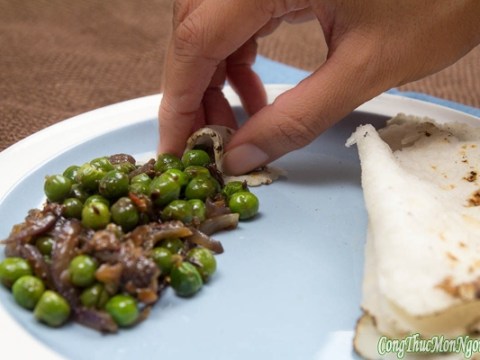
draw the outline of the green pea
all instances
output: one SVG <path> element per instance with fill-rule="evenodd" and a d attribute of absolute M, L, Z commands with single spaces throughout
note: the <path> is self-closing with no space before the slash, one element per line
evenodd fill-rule
<path fill-rule="evenodd" d="M 113 199 L 118 198 L 127 194 L 128 193 L 129 181 L 128 175 L 117 170 L 112 170 L 105 174 L 105 176 L 100 180 L 99 187 L 99 193 L 107 198 Z"/>
<path fill-rule="evenodd" d="M 228 183 L 227 183 L 222 190 L 222 194 L 228 199 L 235 193 L 243 191 L 247 191 L 248 193 L 248 187 L 245 182 L 239 181 L 232 181 Z"/>
<path fill-rule="evenodd" d="M 193 295 L 200 290 L 203 284 L 202 278 L 199 272 L 195 266 L 190 263 L 186 262 L 180 262 L 173 265 L 170 274 L 170 284 L 173 289 L 178 296 L 188 297 Z"/>
<path fill-rule="evenodd" d="M 12 289 L 12 293 L 15 300 L 19 305 L 27 309 L 32 310 L 35 306 L 39 300 L 41 296 L 45 290 L 45 287 L 41 279 L 31 275 L 24 275 L 17 280 L 13 285 Z"/>
<path fill-rule="evenodd" d="M 259 202 L 257 197 L 253 193 L 244 191 L 242 192 L 238 192 L 233 194 L 229 200 L 228 205 L 232 212 L 240 214 L 239 215 L 240 220 L 244 220 L 249 219 L 253 217 L 258 213 L 259 207 Z"/>
<path fill-rule="evenodd" d="M 202 166 L 197 166 L 191 165 L 193 166 L 189 166 L 184 169 L 184 173 L 188 176 L 189 179 L 193 179 L 195 177 L 202 175 L 210 176 L 210 171 L 206 168 Z"/>
<path fill-rule="evenodd" d="M 216 264 L 216 260 L 212 252 L 205 248 L 197 247 L 192 249 L 188 252 L 186 256 L 186 260 L 196 266 L 202 278 L 205 282 L 215 273 L 217 265 Z"/>
<path fill-rule="evenodd" d="M 87 255 L 78 255 L 72 259 L 69 265 L 69 270 L 70 280 L 73 285 L 81 287 L 86 287 L 92 285 L 95 281 L 95 273 L 98 267 L 97 261 L 93 258 Z"/>
<path fill-rule="evenodd" d="M 67 218 L 75 218 L 80 219 L 82 214 L 83 204 L 79 199 L 75 198 L 68 198 L 63 201 L 64 208 L 63 211 L 63 215 Z"/>
<path fill-rule="evenodd" d="M 86 227 L 96 230 L 104 228 L 110 223 L 111 215 L 109 207 L 102 202 L 97 201 L 85 204 L 82 210 L 82 224 Z"/>
<path fill-rule="evenodd" d="M 128 174 L 132 171 L 136 169 L 136 166 L 133 164 L 127 161 L 128 162 L 124 162 L 116 164 L 113 165 L 114 169 L 115 170 L 116 170 L 123 173 Z"/>
<path fill-rule="evenodd" d="M 69 196 L 69 197 L 76 198 L 83 202 L 87 201 L 85 200 L 91 195 L 84 189 L 83 189 L 81 185 L 76 183 L 75 182 L 72 186 Z"/>
<path fill-rule="evenodd" d="M 113 170 L 114 168 L 113 164 L 110 161 L 108 157 L 98 157 L 100 158 L 96 158 L 90 161 L 90 164 L 96 168 L 103 171 L 103 172 L 107 172 Z"/>
<path fill-rule="evenodd" d="M 138 210 L 130 198 L 126 197 L 121 197 L 112 206 L 110 210 L 113 222 L 121 226 L 124 231 L 129 231 L 133 229 L 138 223 L 140 219 L 139 211 Z"/>
<path fill-rule="evenodd" d="M 82 292 L 80 296 L 80 300 L 83 306 L 91 308 L 102 309 L 104 308 L 110 297 L 103 284 L 97 283 L 87 288 Z"/>
<path fill-rule="evenodd" d="M 169 250 L 172 254 L 176 254 L 180 253 L 183 249 L 184 248 L 184 244 L 182 240 L 178 238 L 166 238 L 168 239 L 164 239 L 160 242 L 160 246 L 165 248 Z"/>
<path fill-rule="evenodd" d="M 111 315 L 113 319 L 119 326 L 123 327 L 127 327 L 134 324 L 137 320 L 139 316 L 139 312 L 136 300 L 132 296 L 119 294 L 114 296 L 106 303 L 105 308 L 107 312 Z"/>
<path fill-rule="evenodd" d="M 154 204 L 158 206 L 164 206 L 174 200 L 178 199 L 180 195 L 181 188 L 180 184 L 173 179 L 169 174 L 163 174 L 158 177 L 154 178 L 151 182 L 149 192 L 150 192 L 150 196 Z"/>
<path fill-rule="evenodd" d="M 217 181 L 213 177 L 209 176 L 197 176 L 190 181 L 187 185 L 185 191 L 185 197 L 188 199 L 199 199 L 204 201 L 208 198 L 212 198 L 217 193 L 219 189 L 219 185 Z"/>
<path fill-rule="evenodd" d="M 53 238 L 49 236 L 41 236 L 36 239 L 35 244 L 38 249 L 42 255 L 46 256 L 50 256 L 52 252 L 55 242 Z"/>
<path fill-rule="evenodd" d="M 133 177 L 130 181 L 129 190 L 129 192 L 131 192 L 135 194 L 139 194 L 148 195 L 149 193 L 149 187 L 152 180 L 151 179 L 147 174 L 143 173 Z"/>
<path fill-rule="evenodd" d="M 161 272 L 162 275 L 167 275 L 169 274 L 173 264 L 173 260 L 171 251 L 164 247 L 156 247 L 152 249 L 151 256 L 151 257 Z"/>
<path fill-rule="evenodd" d="M 135 184 L 130 184 L 128 189 L 129 193 L 131 193 L 139 195 L 148 195 L 149 193 L 149 186 L 145 184 L 141 183 L 133 183 Z"/>
<path fill-rule="evenodd" d="M 98 191 L 98 186 L 100 181 L 104 176 L 106 172 L 101 169 L 96 167 L 89 163 L 87 163 L 79 167 L 77 174 L 77 181 L 86 191 L 90 191 L 94 192 Z"/>
<path fill-rule="evenodd" d="M 50 175 L 52 176 L 47 176 L 45 181 L 44 188 L 45 195 L 46 195 L 48 200 L 52 202 L 60 202 L 64 200 L 70 193 L 72 185 L 72 181 L 68 178 L 62 175 Z"/>
<path fill-rule="evenodd" d="M 68 178 L 73 182 L 77 181 L 76 180 L 77 175 L 79 167 L 78 165 L 74 165 L 70 166 L 66 169 L 64 171 L 62 175 Z"/>
<path fill-rule="evenodd" d="M 25 275 L 32 275 L 32 270 L 30 265 L 25 259 L 18 257 L 9 257 L 0 262 L 0 280 L 5 286 L 10 287 L 13 285 L 16 280 Z"/>
<path fill-rule="evenodd" d="M 162 173 L 169 169 L 174 168 L 178 169 L 183 170 L 184 166 L 180 159 L 174 155 L 165 153 L 163 154 L 159 154 L 157 158 L 157 160 L 154 166 L 155 171 Z"/>
<path fill-rule="evenodd" d="M 170 175 L 172 179 L 178 182 L 182 187 L 188 184 L 189 178 L 182 170 L 174 168 L 173 168 L 165 171 L 164 174 L 166 174 Z"/>
<path fill-rule="evenodd" d="M 136 175 L 130 180 L 131 185 L 132 184 L 140 183 L 144 184 L 149 185 L 151 181 L 151 179 L 147 174 L 143 173 L 140 174 Z"/>
<path fill-rule="evenodd" d="M 192 222 L 193 218 L 193 208 L 191 204 L 185 200 L 174 200 L 167 205 L 162 211 L 161 215 L 163 220 L 178 220 L 183 222 L 187 224 Z"/>
<path fill-rule="evenodd" d="M 181 159 L 185 167 L 194 165 L 197 166 L 205 166 L 212 162 L 207 152 L 203 150 L 199 149 L 194 149 L 192 150 L 187 151 L 183 154 L 182 159 Z"/>
<path fill-rule="evenodd" d="M 187 201 L 192 205 L 192 209 L 193 219 L 200 223 L 206 220 L 206 207 L 204 202 L 198 199 L 191 199 Z"/>
<path fill-rule="evenodd" d="M 36 305 L 34 311 L 34 315 L 36 319 L 43 322 L 48 325 L 53 327 L 57 327 L 62 325 L 68 320 L 71 311 L 70 306 L 66 300 L 59 294 L 51 290 L 45 290 Z"/>
<path fill-rule="evenodd" d="M 97 195 L 92 195 L 87 198 L 84 203 L 84 206 L 87 206 L 93 203 L 98 202 L 105 204 L 108 208 L 110 205 L 110 204 L 109 200 L 104 197 L 100 195 L 96 194 Z"/>

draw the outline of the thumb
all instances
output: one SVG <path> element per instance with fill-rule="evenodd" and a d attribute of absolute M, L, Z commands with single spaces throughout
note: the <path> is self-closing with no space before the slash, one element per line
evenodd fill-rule
<path fill-rule="evenodd" d="M 362 103 L 372 98 L 385 90 L 377 74 L 367 70 L 370 60 L 368 56 L 352 61 L 351 56 L 343 57 L 338 55 L 330 58 L 315 72 L 295 87 L 280 95 L 272 104 L 265 107 L 250 118 L 236 133 L 227 147 L 223 165 L 225 172 L 234 175 L 243 174 L 268 163 L 291 151 L 298 149 L 307 145 L 327 129 L 351 112 Z"/>

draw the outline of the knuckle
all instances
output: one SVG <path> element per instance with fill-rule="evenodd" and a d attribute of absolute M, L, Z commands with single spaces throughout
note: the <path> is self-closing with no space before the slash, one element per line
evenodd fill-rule
<path fill-rule="evenodd" d="M 193 56 L 198 55 L 202 47 L 202 42 L 201 29 L 197 20 L 194 14 L 191 14 L 181 22 L 177 27 L 174 32 L 174 47 L 177 55 L 188 55 Z"/>
<path fill-rule="evenodd" d="M 285 119 L 277 123 L 277 130 L 280 136 L 279 137 L 280 141 L 284 144 L 281 145 L 288 148 L 297 149 L 301 148 L 305 146 L 314 140 L 317 136 L 315 129 L 311 127 L 306 119 L 299 115 L 293 114 L 288 114 Z"/>
<path fill-rule="evenodd" d="M 192 1 L 190 0 L 175 0 L 173 6 L 173 17 L 174 21 L 178 24 L 182 22 L 188 15 L 191 12 L 192 8 Z"/>

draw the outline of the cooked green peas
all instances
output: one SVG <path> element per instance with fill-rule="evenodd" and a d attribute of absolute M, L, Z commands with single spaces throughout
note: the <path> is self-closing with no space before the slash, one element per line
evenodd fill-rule
<path fill-rule="evenodd" d="M 45 182 L 44 187 L 44 191 L 49 201 L 54 202 L 62 202 L 65 198 L 69 196 L 71 189 L 72 185 L 72 181 L 68 178 L 62 175 L 50 175 L 52 176 L 47 176 Z"/>
<path fill-rule="evenodd" d="M 242 192 L 238 192 L 233 194 L 229 200 L 228 205 L 232 212 L 240 214 L 239 215 L 240 220 L 244 220 L 249 219 L 255 216 L 258 212 L 259 206 L 259 202 L 257 197 L 253 193 L 244 191 Z"/>
<path fill-rule="evenodd" d="M 151 257 L 157 266 L 160 270 L 162 275 L 167 275 L 169 274 L 173 264 L 173 260 L 171 251 L 164 247 L 156 247 L 152 250 L 151 255 Z"/>
<path fill-rule="evenodd" d="M 191 204 L 192 208 L 193 219 L 197 221 L 198 222 L 203 222 L 206 218 L 206 207 L 204 202 L 198 199 L 192 199 L 187 201 Z"/>
<path fill-rule="evenodd" d="M 98 157 L 100 158 L 96 158 L 90 161 L 90 164 L 96 168 L 103 171 L 103 172 L 107 172 L 113 170 L 114 168 L 113 164 L 110 161 L 108 157 Z"/>
<path fill-rule="evenodd" d="M 134 204 L 130 198 L 126 197 L 122 197 L 113 204 L 110 210 L 112 219 L 116 224 L 121 226 L 124 231 L 129 231 L 133 229 L 138 223 L 140 218 L 139 212 Z"/>
<path fill-rule="evenodd" d="M 127 327 L 134 324 L 137 320 L 139 316 L 139 312 L 136 300 L 132 296 L 126 295 L 115 295 L 106 303 L 105 308 L 107 312 L 111 315 L 113 319 L 119 326 L 123 327 Z"/>
<path fill-rule="evenodd" d="M 131 193 L 139 195 L 148 195 L 149 193 L 149 186 L 145 184 L 141 183 L 131 183 L 128 189 L 129 193 Z"/>
<path fill-rule="evenodd" d="M 188 199 L 199 199 L 204 201 L 208 198 L 212 198 L 217 193 L 219 189 L 219 185 L 217 181 L 213 177 L 209 176 L 197 176 L 190 181 L 187 185 L 185 191 L 185 197 Z"/>
<path fill-rule="evenodd" d="M 102 179 L 106 172 L 92 165 L 92 164 L 87 163 L 79 167 L 77 174 L 77 181 L 85 190 L 90 191 L 98 191 L 98 186 L 101 179 Z"/>
<path fill-rule="evenodd" d="M 76 198 L 83 202 L 87 201 L 85 200 L 91 195 L 84 189 L 83 189 L 81 185 L 76 183 L 75 182 L 72 186 L 69 196 L 69 197 Z"/>
<path fill-rule="evenodd" d="M 103 284 L 97 283 L 87 288 L 82 292 L 80 296 L 80 300 L 83 306 L 91 308 L 102 309 L 104 308 L 110 297 Z"/>
<path fill-rule="evenodd" d="M 151 179 L 147 174 L 143 173 L 140 174 L 136 175 L 130 180 L 131 185 L 132 184 L 137 183 L 141 183 L 149 185 L 151 181 Z"/>
<path fill-rule="evenodd" d="M 188 184 L 189 178 L 182 170 L 173 168 L 165 171 L 164 174 L 166 174 L 170 175 L 172 179 L 178 182 L 182 187 Z"/>
<path fill-rule="evenodd" d="M 189 179 L 193 179 L 195 177 L 202 175 L 210 176 L 210 171 L 206 168 L 202 166 L 197 166 L 191 165 L 193 166 L 189 166 L 184 169 L 184 173 L 188 176 Z"/>
<path fill-rule="evenodd" d="M 203 281 L 208 281 L 209 278 L 215 273 L 216 269 L 216 260 L 212 252 L 205 248 L 197 247 L 192 249 L 187 253 L 186 260 L 196 266 L 199 272 L 202 277 Z"/>
<path fill-rule="evenodd" d="M 110 202 L 106 198 L 102 196 L 97 194 L 98 195 L 92 195 L 87 198 L 84 203 L 84 207 L 85 206 L 89 205 L 95 202 L 99 202 L 104 204 L 108 207 L 110 206 Z"/>
<path fill-rule="evenodd" d="M 127 174 L 136 169 L 135 165 L 127 161 L 125 162 L 124 162 L 113 165 L 114 169 L 120 172 Z"/>
<path fill-rule="evenodd" d="M 193 295 L 200 290 L 203 284 L 202 278 L 199 272 L 195 266 L 190 263 L 186 262 L 180 262 L 173 265 L 170 274 L 170 284 L 178 296 L 188 297 Z"/>
<path fill-rule="evenodd" d="M 77 175 L 79 167 L 78 165 L 74 165 L 70 166 L 66 169 L 64 171 L 62 175 L 68 178 L 73 182 L 77 181 L 76 180 Z"/>
<path fill-rule="evenodd" d="M 76 218 L 80 220 L 83 207 L 83 204 L 79 199 L 75 198 L 68 198 L 63 201 L 64 208 L 63 211 L 63 215 L 68 218 Z"/>
<path fill-rule="evenodd" d="M 34 310 L 34 314 L 37 319 L 45 323 L 50 326 L 55 327 L 61 326 L 68 320 L 71 311 L 70 306 L 66 300 L 59 294 L 51 290 L 45 290 L 36 305 Z"/>
<path fill-rule="evenodd" d="M 165 153 L 163 154 L 159 154 L 157 158 L 157 160 L 154 166 L 155 171 L 162 173 L 169 169 L 174 168 L 178 169 L 183 170 L 184 166 L 180 159 L 174 155 Z"/>
<path fill-rule="evenodd" d="M 150 185 L 150 196 L 155 205 L 160 206 L 164 206 L 174 200 L 178 199 L 180 195 L 181 188 L 180 184 L 176 181 L 168 174 L 163 174 L 153 179 Z"/>
<path fill-rule="evenodd" d="M 149 187 L 152 180 L 151 179 L 147 174 L 143 173 L 133 177 L 130 181 L 129 192 L 131 192 L 137 194 L 142 194 L 147 195 L 149 192 Z"/>
<path fill-rule="evenodd" d="M 95 281 L 95 273 L 98 267 L 97 261 L 93 258 L 87 255 L 78 255 L 72 259 L 69 265 L 69 269 L 70 279 L 71 283 L 76 286 L 85 287 L 92 285 Z"/>
<path fill-rule="evenodd" d="M 53 238 L 49 236 L 41 236 L 36 239 L 35 244 L 38 249 L 42 255 L 46 256 L 50 256 L 52 252 L 53 248 L 55 242 Z"/>
<path fill-rule="evenodd" d="M 86 227 L 96 230 L 104 228 L 110 223 L 111 215 L 110 211 L 108 206 L 103 203 L 104 202 L 92 202 L 83 206 L 82 213 L 82 224 Z"/>
<path fill-rule="evenodd" d="M 193 207 L 188 201 L 184 200 L 174 200 L 165 207 L 162 212 L 162 219 L 167 220 L 178 220 L 183 222 L 187 224 L 192 222 L 193 218 Z"/>
<path fill-rule="evenodd" d="M 105 174 L 105 176 L 100 180 L 99 187 L 99 193 L 107 198 L 113 199 L 118 198 L 127 194 L 128 193 L 129 181 L 128 175 L 117 170 L 112 170 Z"/>
<path fill-rule="evenodd" d="M 181 160 L 185 167 L 194 165 L 197 166 L 204 166 L 208 165 L 211 161 L 209 156 L 207 152 L 203 150 L 198 149 L 194 149 L 192 150 L 186 151 L 183 155 Z"/>
<path fill-rule="evenodd" d="M 10 287 L 13 285 L 16 280 L 25 275 L 32 275 L 32 271 L 31 267 L 28 262 L 24 259 L 19 257 L 10 257 L 3 260 L 0 264 L 0 280 L 5 286 Z"/>
<path fill-rule="evenodd" d="M 228 183 L 227 183 L 222 190 L 222 194 L 227 198 L 227 200 L 235 193 L 243 191 L 249 191 L 247 186 L 245 182 L 239 181 L 232 181 Z"/>
<path fill-rule="evenodd" d="M 160 246 L 161 246 L 169 250 L 172 254 L 176 254 L 180 253 L 183 249 L 184 248 L 184 244 L 182 240 L 178 238 L 168 238 L 161 241 Z"/>
<path fill-rule="evenodd" d="M 15 300 L 19 305 L 27 309 L 32 310 L 35 306 L 39 300 L 41 296 L 45 290 L 45 287 L 41 279 L 31 275 L 24 275 L 17 280 L 13 285 L 12 289 L 12 293 Z"/>

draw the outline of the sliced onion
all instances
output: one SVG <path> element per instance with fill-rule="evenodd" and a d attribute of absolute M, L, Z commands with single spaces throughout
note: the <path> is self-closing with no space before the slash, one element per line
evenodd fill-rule
<path fill-rule="evenodd" d="M 228 230 L 236 228 L 238 226 L 239 218 L 239 213 L 232 213 L 228 214 L 220 215 L 206 220 L 197 228 L 206 235 L 211 235 L 222 230 Z"/>
<path fill-rule="evenodd" d="M 187 239 L 185 240 L 195 244 L 206 248 L 218 254 L 223 253 L 224 251 L 222 244 L 220 242 L 213 239 L 204 233 L 194 228 L 191 228 L 193 234 L 189 237 L 185 238 Z"/>
<path fill-rule="evenodd" d="M 83 307 L 78 307 L 74 309 L 74 316 L 75 320 L 81 324 L 86 326 L 97 330 L 102 332 L 113 333 L 118 332 L 118 327 L 110 315 L 104 311 L 97 310 Z"/>

